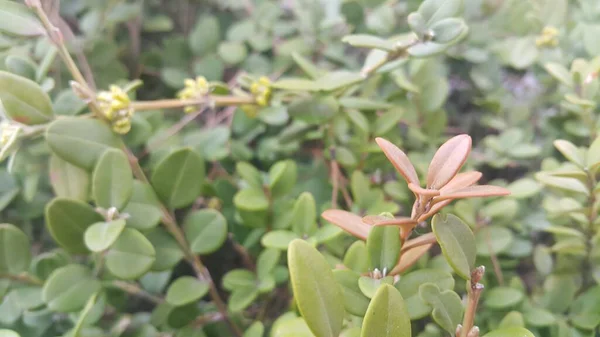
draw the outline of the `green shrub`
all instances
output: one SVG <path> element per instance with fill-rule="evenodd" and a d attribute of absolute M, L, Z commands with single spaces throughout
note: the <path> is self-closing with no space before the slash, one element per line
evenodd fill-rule
<path fill-rule="evenodd" d="M 595 0 L 237 0 L 0 1 L 0 337 L 70 336 L 175 337 L 591 337 L 600 336 L 600 297 L 599 136 L 600 7 Z"/>

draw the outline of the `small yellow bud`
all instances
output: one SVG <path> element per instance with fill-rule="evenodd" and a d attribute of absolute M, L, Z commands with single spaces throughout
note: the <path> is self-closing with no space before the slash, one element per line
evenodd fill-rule
<path fill-rule="evenodd" d="M 258 109 L 256 106 L 252 105 L 241 105 L 243 106 L 239 106 L 249 118 L 255 118 L 258 114 Z"/>
<path fill-rule="evenodd" d="M 540 35 L 536 39 L 536 46 L 540 48 L 553 48 L 558 46 L 559 40 L 558 41 L 559 31 L 555 27 L 549 26 L 545 26 Z"/>

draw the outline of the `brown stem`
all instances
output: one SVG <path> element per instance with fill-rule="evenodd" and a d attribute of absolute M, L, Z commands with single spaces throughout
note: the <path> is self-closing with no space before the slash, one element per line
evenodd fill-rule
<path fill-rule="evenodd" d="M 463 320 L 462 326 L 458 329 L 457 336 L 463 337 L 467 337 L 469 333 L 474 328 L 474 324 L 475 316 L 479 300 L 484 287 L 483 285 L 479 283 L 484 274 L 485 268 L 482 266 L 477 268 L 472 272 L 471 276 L 470 285 L 467 290 L 467 304 Z"/>
<path fill-rule="evenodd" d="M 206 97 L 190 100 L 168 99 L 149 101 L 135 101 L 131 103 L 131 107 L 138 111 L 165 109 L 180 108 L 188 106 L 209 104 L 207 105 L 222 106 L 255 104 L 255 100 L 253 97 L 235 96 L 225 96 L 211 95 Z"/>
<path fill-rule="evenodd" d="M 235 336 L 242 337 L 242 332 L 236 324 L 227 314 L 227 307 L 219 294 L 216 286 L 208 270 L 197 255 L 192 252 L 183 232 L 172 215 L 165 206 L 161 204 L 162 218 L 162 222 L 168 232 L 173 236 L 184 253 L 187 261 L 192 265 L 198 279 L 202 280 L 208 283 L 209 287 L 209 293 L 212 299 L 223 316 L 227 317 L 229 327 Z M 131 165 L 134 176 L 141 181 L 147 183 L 148 180 L 139 164 L 137 158 L 132 154 L 130 150 L 123 146 L 124 150 L 128 157 Z"/>
<path fill-rule="evenodd" d="M 139 287 L 139 286 L 135 284 L 117 280 L 111 283 L 110 285 L 121 290 L 129 294 L 143 298 L 155 304 L 159 304 L 164 302 L 164 300 L 157 296 L 153 295 Z"/>
<path fill-rule="evenodd" d="M 256 268 L 251 256 L 245 247 L 234 241 L 232 237 L 230 236 L 231 241 L 234 249 L 241 257 L 244 265 L 248 270 L 254 271 Z"/>
<path fill-rule="evenodd" d="M 15 275 L 13 274 L 0 274 L 0 279 L 7 279 L 18 282 L 32 285 L 41 286 L 45 283 L 44 282 L 36 277 L 32 275 L 24 273 L 24 274 Z"/>

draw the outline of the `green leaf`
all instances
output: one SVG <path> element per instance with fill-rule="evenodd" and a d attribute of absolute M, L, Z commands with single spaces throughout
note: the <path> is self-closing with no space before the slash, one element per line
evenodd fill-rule
<path fill-rule="evenodd" d="M 286 124 L 289 120 L 289 116 L 287 112 L 287 108 L 282 106 L 272 107 L 267 107 L 260 110 L 257 117 L 259 119 L 265 123 L 274 126 L 281 126 Z"/>
<path fill-rule="evenodd" d="M 473 269 L 477 250 L 474 236 L 470 228 L 456 216 L 450 214 L 445 219 L 440 215 L 433 216 L 432 227 L 437 240 L 441 247 L 444 255 L 449 263 L 457 274 L 468 281 L 471 277 L 471 270 Z"/>
<path fill-rule="evenodd" d="M 525 320 L 529 326 L 536 327 L 544 327 L 551 326 L 556 324 L 557 317 L 547 310 L 539 308 L 533 308 L 526 311 L 524 316 Z M 596 314 L 596 318 L 598 319 L 598 323 L 600 323 L 600 314 Z M 588 327 L 588 328 L 593 330 L 596 326 Z"/>
<path fill-rule="evenodd" d="M 410 318 L 411 320 L 420 319 L 428 315 L 432 311 L 432 307 L 423 300 L 419 293 L 419 288 L 422 284 L 429 283 L 435 284 L 441 290 L 452 290 L 454 287 L 454 278 L 449 272 L 438 269 L 420 269 L 402 276 L 395 286 L 398 289 L 405 300 Z"/>
<path fill-rule="evenodd" d="M 96 300 L 98 297 L 98 293 L 96 293 L 90 297 L 86 303 L 78 318 L 74 328 L 73 328 L 72 332 L 72 336 L 74 337 L 78 337 L 86 321 L 87 316 L 88 316 L 94 307 Z"/>
<path fill-rule="evenodd" d="M 210 52 L 216 51 L 218 45 L 220 41 L 220 26 L 217 17 L 206 15 L 199 18 L 198 19 L 194 27 L 188 37 L 188 42 L 192 51 L 195 55 L 202 56 Z"/>
<path fill-rule="evenodd" d="M 364 114 L 357 110 L 347 110 L 347 115 L 354 125 L 361 131 L 366 134 L 370 133 L 369 132 L 369 128 L 370 128 L 368 120 L 365 116 Z"/>
<path fill-rule="evenodd" d="M 571 142 L 564 140 L 555 140 L 553 144 L 565 157 L 567 159 L 580 167 L 585 167 L 585 160 L 584 153 L 573 144 Z"/>
<path fill-rule="evenodd" d="M 425 0 L 418 9 L 418 13 L 420 13 L 429 26 L 443 19 L 457 16 L 462 9 L 463 5 L 463 0 Z"/>
<path fill-rule="evenodd" d="M 300 54 L 296 52 L 292 52 L 292 57 L 293 59 L 296 63 L 310 78 L 315 79 L 321 76 L 322 75 L 322 71 L 315 65 L 309 60 L 304 57 Z"/>
<path fill-rule="evenodd" d="M 5 209 L 16 197 L 19 193 L 20 189 L 14 177 L 4 169 L 0 169 L 0 211 Z"/>
<path fill-rule="evenodd" d="M 312 332 L 318 337 L 337 337 L 341 329 L 345 314 L 343 298 L 341 291 L 326 260 L 314 247 L 304 241 L 297 239 L 290 244 L 288 252 L 288 262 L 294 295 L 299 309 Z"/>
<path fill-rule="evenodd" d="M 412 31 L 418 35 L 420 37 L 422 37 L 428 32 L 427 23 L 422 15 L 418 12 L 413 12 L 408 15 L 407 19 L 407 23 L 408 23 Z"/>
<path fill-rule="evenodd" d="M 368 276 L 361 276 L 358 281 L 358 286 L 361 291 L 365 296 L 369 298 L 373 298 L 381 285 L 386 284 L 393 284 L 394 279 L 390 275 L 379 279 L 372 278 Z"/>
<path fill-rule="evenodd" d="M 420 298 L 433 307 L 432 317 L 435 322 L 451 334 L 455 333 L 456 329 L 462 318 L 463 312 L 463 308 L 460 296 L 451 290 L 440 291 L 440 288 L 436 285 L 432 283 L 425 283 L 420 286 L 419 290 Z"/>
<path fill-rule="evenodd" d="M 271 191 L 271 195 L 274 197 L 279 197 L 288 194 L 292 190 L 295 185 L 297 181 L 297 167 L 295 162 L 291 160 L 284 160 L 276 163 L 270 168 L 269 173 L 269 187 Z"/>
<path fill-rule="evenodd" d="M 45 34 L 45 30 L 31 10 L 22 4 L 12 1 L 1 0 L 0 3 L 0 31 L 10 34 L 20 36 L 31 37 Z"/>
<path fill-rule="evenodd" d="M 44 284 L 42 297 L 50 310 L 61 312 L 73 312 L 82 309 L 89 298 L 101 288 L 100 282 L 94 278 L 89 270 L 81 265 L 73 264 L 55 270 Z"/>
<path fill-rule="evenodd" d="M 133 181 L 132 172 L 127 157 L 122 151 L 114 149 L 109 149 L 100 157 L 94 170 L 92 181 L 94 199 L 97 205 L 105 209 L 114 207 L 121 211 L 127 204 L 133 192 Z"/>
<path fill-rule="evenodd" d="M 17 75 L 31 80 L 35 80 L 36 69 L 36 65 L 32 61 L 27 58 L 19 56 L 14 55 L 10 55 L 6 57 L 5 62 L 6 68 L 12 73 Z"/>
<path fill-rule="evenodd" d="M 516 306 L 518 304 L 523 300 L 524 296 L 523 292 L 517 289 L 506 287 L 497 287 L 485 292 L 485 305 L 490 308 L 495 309 L 505 309 Z"/>
<path fill-rule="evenodd" d="M 225 159 L 229 153 L 228 143 L 230 140 L 230 131 L 228 127 L 222 126 L 217 126 L 208 129 L 204 129 L 185 134 L 183 140 L 183 144 L 196 150 L 201 156 L 203 158 L 208 161 L 215 161 Z"/>
<path fill-rule="evenodd" d="M 181 306 L 195 302 L 203 297 L 209 290 L 208 282 L 199 280 L 197 278 L 190 276 L 184 276 L 179 278 L 172 283 L 167 291 L 166 298 L 165 298 L 168 303 L 174 306 Z"/>
<path fill-rule="evenodd" d="M 231 312 L 239 312 L 243 310 L 253 303 L 257 298 L 259 293 L 257 289 L 253 287 L 249 287 L 247 288 L 241 288 L 235 289 L 229 298 L 228 307 Z"/>
<path fill-rule="evenodd" d="M 205 167 L 204 162 L 201 156 L 190 148 L 183 148 L 172 153 L 161 161 L 156 167 L 151 179 L 152 184 L 159 198 L 163 200 L 169 208 L 175 209 L 184 207 L 194 202 L 200 194 L 205 175 Z"/>
<path fill-rule="evenodd" d="M 261 173 L 255 167 L 250 164 L 246 162 L 237 162 L 236 165 L 236 171 L 239 176 L 248 184 L 252 187 L 257 188 L 262 188 L 263 185 Z"/>
<path fill-rule="evenodd" d="M 84 170 L 77 166 L 73 165 L 66 161 L 55 155 L 51 155 L 49 162 L 49 176 L 51 184 L 55 194 L 59 197 L 69 198 L 81 201 L 86 201 L 89 199 L 90 189 L 90 174 Z"/>
<path fill-rule="evenodd" d="M 291 226 L 294 232 L 300 237 L 307 235 L 310 236 L 317 230 L 316 221 L 316 204 L 314 198 L 310 192 L 304 192 L 299 196 L 294 205 L 292 212 Z"/>
<path fill-rule="evenodd" d="M 373 35 L 361 34 L 357 34 L 353 35 L 348 35 L 343 37 L 341 41 L 351 45 L 355 47 L 367 48 L 376 49 L 380 49 L 386 51 L 395 51 L 396 47 L 395 43 L 385 40 Z"/>
<path fill-rule="evenodd" d="M 0 274 L 18 275 L 28 269 L 31 261 L 30 243 L 27 235 L 14 225 L 8 224 L 0 224 Z"/>
<path fill-rule="evenodd" d="M 364 110 L 380 110 L 389 109 L 393 107 L 393 105 L 383 101 L 380 101 L 363 98 L 355 97 L 341 97 L 339 101 L 340 106 L 347 108 L 353 109 Z M 387 120 L 386 123 L 390 123 Z"/>
<path fill-rule="evenodd" d="M 31 125 L 42 124 L 50 122 L 54 117 L 53 115 L 52 104 L 49 97 L 38 84 L 31 80 L 8 72 L 0 71 L 0 99 L 2 110 L 7 117 L 22 124 Z M 2 11 L 0 6 L 0 16 Z"/>
<path fill-rule="evenodd" d="M 118 137 L 113 133 L 108 125 L 101 121 L 96 119 L 72 118 L 63 118 L 56 121 L 50 124 L 46 132 L 46 139 L 51 150 L 58 156 L 74 165 L 78 166 L 88 171 L 92 171 L 98 159 L 107 149 L 119 147 L 121 143 Z"/>
<path fill-rule="evenodd" d="M 223 286 L 226 290 L 233 291 L 238 288 L 247 288 L 255 286 L 257 279 L 256 281 L 255 275 L 251 272 L 247 270 L 243 269 L 235 269 L 228 272 L 224 277 L 222 282 Z"/>
<path fill-rule="evenodd" d="M 301 238 L 295 233 L 291 231 L 285 230 L 275 230 L 267 233 L 261 238 L 261 244 L 268 248 L 274 248 L 283 250 L 287 250 L 291 242 L 295 239 Z"/>
<path fill-rule="evenodd" d="M 518 327 L 524 327 L 525 325 L 524 319 L 522 313 L 517 311 L 511 311 L 505 316 L 499 324 L 498 326 L 499 328 Z"/>
<path fill-rule="evenodd" d="M 298 120 L 311 124 L 321 124 L 330 120 L 339 112 L 339 106 L 337 100 L 331 96 L 316 96 L 318 97 L 305 98 L 292 102 L 288 109 L 288 114 Z"/>
<path fill-rule="evenodd" d="M 346 311 L 351 314 L 357 316 L 364 316 L 370 302 L 369 298 L 364 295 L 358 284 L 360 276 L 358 273 L 348 270 L 334 270 L 333 273 L 336 280 L 341 287 L 344 299 L 344 303 Z"/>
<path fill-rule="evenodd" d="M 551 62 L 544 64 L 544 67 L 548 73 L 556 79 L 565 85 L 569 87 L 573 87 L 573 77 L 569 70 L 560 64 Z"/>
<path fill-rule="evenodd" d="M 139 232 L 133 229 L 125 229 L 106 255 L 106 266 L 112 274 L 122 279 L 136 279 L 148 271 L 151 267 L 155 260 L 155 250 L 151 243 Z"/>
<path fill-rule="evenodd" d="M 243 43 L 239 42 L 222 42 L 218 47 L 218 53 L 221 58 L 224 62 L 228 64 L 233 65 L 240 63 L 247 57 L 247 51 L 246 47 Z"/>
<path fill-rule="evenodd" d="M 431 27 L 431 31 L 433 32 L 433 41 L 437 43 L 450 43 L 458 38 L 468 30 L 467 26 L 463 19 L 457 18 L 447 18 L 438 21 L 434 23 Z"/>
<path fill-rule="evenodd" d="M 92 225 L 86 229 L 84 237 L 85 243 L 88 248 L 89 249 L 94 252 L 101 252 L 109 248 L 118 238 L 125 227 L 125 220 L 121 219 L 107 222 L 99 222 Z"/>
<path fill-rule="evenodd" d="M 563 177 L 555 176 L 546 172 L 539 172 L 535 174 L 535 178 L 540 182 L 545 185 L 567 191 L 572 192 L 588 195 L 589 191 L 587 187 L 579 180 L 574 178 Z"/>
<path fill-rule="evenodd" d="M 0 329 L 0 337 L 21 337 L 17 332 L 10 330 L 4 329 Z"/>
<path fill-rule="evenodd" d="M 263 279 L 271 275 L 272 272 L 277 265 L 280 259 L 281 251 L 277 249 L 271 249 L 265 249 L 259 256 L 256 263 L 256 272 L 259 279 Z"/>
<path fill-rule="evenodd" d="M 514 241 L 513 233 L 508 229 L 504 227 L 494 226 L 488 226 L 480 229 L 475 236 L 476 240 L 477 252 L 480 256 L 489 256 L 493 254 L 498 254 L 507 251 Z"/>
<path fill-rule="evenodd" d="M 374 336 L 383 337 L 411 337 L 411 326 L 405 303 L 399 292 L 392 285 L 384 284 L 378 290 L 368 307 L 363 324 L 361 333 L 361 337 L 370 337 Z"/>
<path fill-rule="evenodd" d="M 272 83 L 272 87 L 276 89 L 286 90 L 291 91 L 307 91 L 311 92 L 314 91 L 318 91 L 319 87 L 315 81 L 303 78 L 293 78 L 282 78 Z"/>
<path fill-rule="evenodd" d="M 190 245 L 191 251 L 198 254 L 208 254 L 216 251 L 225 242 L 227 235 L 227 222 L 223 215 L 216 210 L 208 209 L 205 209 L 193 212 L 188 215 L 185 220 L 183 226 L 186 238 Z"/>
<path fill-rule="evenodd" d="M 49 203 L 46 207 L 45 212 L 46 225 L 52 237 L 57 243 L 68 251 L 74 253 L 89 253 L 84 241 L 84 235 L 88 227 L 95 223 L 103 221 L 103 217 L 99 214 L 89 205 L 80 201 L 63 198 L 56 198 Z"/>
<path fill-rule="evenodd" d="M 166 271 L 175 267 L 184 256 L 184 253 L 174 237 L 161 227 L 157 227 L 145 234 L 146 237 L 155 249 L 155 260 L 151 268 L 154 271 Z"/>
<path fill-rule="evenodd" d="M 127 220 L 127 226 L 142 231 L 151 229 L 157 226 L 161 221 L 163 214 L 160 208 L 160 203 L 152 188 L 149 184 L 143 183 L 137 180 L 134 180 L 133 185 L 133 190 L 131 198 L 122 213 L 129 214 L 129 218 Z"/>
<path fill-rule="evenodd" d="M 323 76 L 316 80 L 316 84 L 319 89 L 325 91 L 331 91 L 335 90 L 351 85 L 358 83 L 364 80 L 365 78 L 363 75 L 357 72 L 341 71 L 335 71 L 327 74 Z"/>
<path fill-rule="evenodd" d="M 264 333 L 264 326 L 262 322 L 258 321 L 256 321 L 245 331 L 243 337 L 263 337 Z"/>
<path fill-rule="evenodd" d="M 375 226 L 370 231 L 366 244 L 368 251 L 372 269 L 376 268 L 384 274 L 392 270 L 397 263 L 399 259 L 401 247 L 400 234 L 399 226 Z"/>
<path fill-rule="evenodd" d="M 504 328 L 492 331 L 484 335 L 483 337 L 535 337 L 535 335 L 528 330 L 524 328 L 520 327 L 511 327 L 507 328 Z"/>
<path fill-rule="evenodd" d="M 366 246 L 364 242 L 359 240 L 355 242 L 349 247 L 344 256 L 343 263 L 345 266 L 356 272 L 360 273 L 364 273 L 368 271 L 369 265 L 369 260 L 368 251 Z"/>

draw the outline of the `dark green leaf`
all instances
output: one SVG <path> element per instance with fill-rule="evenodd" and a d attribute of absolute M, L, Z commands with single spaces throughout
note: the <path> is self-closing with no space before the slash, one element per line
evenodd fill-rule
<path fill-rule="evenodd" d="M 173 306 L 182 306 L 196 301 L 203 297 L 209 291 L 209 286 L 207 282 L 199 280 L 197 278 L 189 276 L 183 276 L 174 281 L 169 288 L 166 295 L 166 301 Z"/>
<path fill-rule="evenodd" d="M 217 210 L 205 209 L 190 213 L 186 218 L 183 225 L 186 237 L 186 238 L 190 244 L 191 251 L 198 254 L 208 254 L 217 250 L 225 242 L 227 235 L 227 223 L 225 218 Z"/>
<path fill-rule="evenodd" d="M 0 99 L 2 106 L 2 110 L 7 117 L 17 122 L 28 125 L 42 124 L 47 123 L 54 118 L 50 99 L 38 84 L 28 79 L 8 72 L 0 71 Z M 0 16 L 2 13 L 2 6 L 0 6 Z"/>
<path fill-rule="evenodd" d="M 18 275 L 27 270 L 29 266 L 31 259 L 30 245 L 28 237 L 18 228 L 10 224 L 0 224 L 0 274 Z"/>
<path fill-rule="evenodd" d="M 205 166 L 202 157 L 194 151 L 188 148 L 183 148 L 172 153 L 158 164 L 152 176 L 152 184 L 159 197 L 171 208 L 181 208 L 187 206 L 192 203 L 200 194 L 205 175 Z"/>
<path fill-rule="evenodd" d="M 155 260 L 155 250 L 151 243 L 139 232 L 133 229 L 125 229 L 106 255 L 106 266 L 111 273 L 116 276 L 123 279 L 134 279 L 138 278 L 150 269 Z"/>
<path fill-rule="evenodd" d="M 103 221 L 102 217 L 89 205 L 80 201 L 63 198 L 56 198 L 46 206 L 45 215 L 46 225 L 54 240 L 60 245 L 68 251 L 75 253 L 87 253 L 88 251 L 84 241 L 84 234 L 88 227 L 95 223 Z"/>
<path fill-rule="evenodd" d="M 474 267 L 476 252 L 475 238 L 470 228 L 456 216 L 450 214 L 444 219 L 440 214 L 433 217 L 432 224 L 432 228 L 446 258 L 449 263 L 458 275 L 467 280 L 471 278 L 471 271 Z"/>
<path fill-rule="evenodd" d="M 62 312 L 71 312 L 80 310 L 94 293 L 99 290 L 101 286 L 99 281 L 94 278 L 89 270 L 80 265 L 72 264 L 56 270 L 52 273 L 44 285 L 43 290 L 43 297 L 44 301 L 51 310 Z"/>
<path fill-rule="evenodd" d="M 97 205 L 105 209 L 114 207 L 121 211 L 127 204 L 133 192 L 133 181 L 132 172 L 127 157 L 122 151 L 118 150 L 109 149 L 100 157 L 94 171 L 92 181 L 94 199 Z"/>

